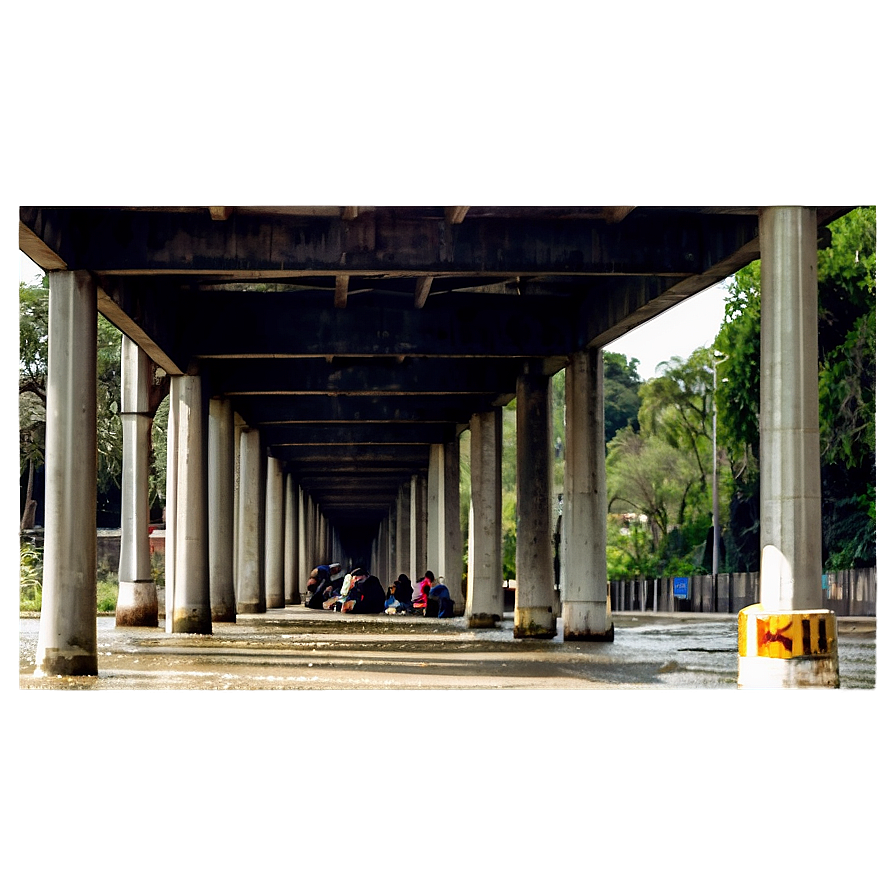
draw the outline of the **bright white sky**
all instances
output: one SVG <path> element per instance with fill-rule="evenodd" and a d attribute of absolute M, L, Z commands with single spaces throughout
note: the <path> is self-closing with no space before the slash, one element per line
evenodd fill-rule
<path fill-rule="evenodd" d="M 638 370 L 642 379 L 647 380 L 655 375 L 657 365 L 677 355 L 686 359 L 696 348 L 711 345 L 723 321 L 726 291 L 723 283 L 710 288 L 678 305 L 626 335 L 609 344 L 605 348 L 639 360 Z M 19 252 L 20 267 L 19 280 L 29 283 L 42 276 L 42 272 L 24 253 Z"/>
<path fill-rule="evenodd" d="M 657 365 L 675 356 L 685 359 L 697 348 L 711 346 L 723 322 L 727 290 L 724 282 L 711 287 L 672 308 L 604 347 L 607 350 L 620 353 L 639 360 L 638 371 L 642 379 L 646 380 L 655 376 Z"/>

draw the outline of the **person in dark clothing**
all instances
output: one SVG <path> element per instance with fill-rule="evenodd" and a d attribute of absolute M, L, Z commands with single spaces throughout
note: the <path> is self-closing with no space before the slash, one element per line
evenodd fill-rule
<path fill-rule="evenodd" d="M 356 613 L 375 614 L 384 612 L 386 596 L 382 585 L 377 577 L 373 576 L 362 566 L 351 571 L 354 583 L 342 608 L 343 613 Z"/>
<path fill-rule="evenodd" d="M 400 574 L 394 585 L 393 595 L 399 606 L 399 610 L 406 612 L 411 612 L 413 608 L 413 587 L 407 574 Z"/>
<path fill-rule="evenodd" d="M 450 596 L 449 589 L 442 583 L 432 586 L 429 597 L 431 601 L 437 601 L 437 614 L 438 618 L 448 618 L 454 616 L 454 603 Z M 426 615 L 431 615 L 429 606 L 428 605 Z"/>

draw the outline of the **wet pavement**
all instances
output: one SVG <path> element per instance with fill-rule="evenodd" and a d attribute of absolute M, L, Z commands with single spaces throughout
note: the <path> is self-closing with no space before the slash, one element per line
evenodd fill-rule
<path fill-rule="evenodd" d="M 497 629 L 469 631 L 463 618 L 441 620 L 394 616 L 352 617 L 293 606 L 256 616 L 238 616 L 236 623 L 216 623 L 212 635 L 166 634 L 163 628 L 116 628 L 114 616 L 97 618 L 99 675 L 94 677 L 34 676 L 39 618 L 20 618 L 20 689 L 66 690 L 322 690 L 531 689 L 737 689 L 737 617 L 725 614 L 683 614 L 627 613 L 614 615 L 615 639 L 612 643 L 562 642 L 562 618 L 557 636 L 549 640 L 514 640 L 512 615 L 507 613 Z M 876 619 L 845 618 L 838 620 L 841 688 L 868 689 L 876 687 Z"/>

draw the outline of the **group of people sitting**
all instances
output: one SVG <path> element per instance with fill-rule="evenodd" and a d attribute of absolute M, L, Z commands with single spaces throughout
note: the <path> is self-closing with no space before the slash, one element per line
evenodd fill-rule
<path fill-rule="evenodd" d="M 308 595 L 304 606 L 313 609 L 325 609 L 347 613 L 436 616 L 442 618 L 453 616 L 454 604 L 447 587 L 428 570 L 413 586 L 407 575 L 401 574 L 389 588 L 387 594 L 378 578 L 370 574 L 366 567 L 360 566 L 340 578 L 341 563 L 320 564 L 310 573 L 306 588 Z"/>

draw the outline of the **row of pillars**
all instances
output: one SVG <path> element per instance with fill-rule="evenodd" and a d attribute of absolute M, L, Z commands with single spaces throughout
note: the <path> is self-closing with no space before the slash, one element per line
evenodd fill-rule
<path fill-rule="evenodd" d="M 759 213 L 763 293 L 761 379 L 762 540 L 761 603 L 739 622 L 740 679 L 746 684 L 837 684 L 835 620 L 822 620 L 822 651 L 817 636 L 821 603 L 821 525 L 818 429 L 816 227 L 814 209 L 772 207 Z M 313 563 L 341 555 L 338 534 L 275 457 L 262 462 L 259 433 L 235 421 L 228 402 L 204 398 L 201 375 L 171 378 L 166 509 L 166 631 L 209 633 L 213 623 L 298 601 L 302 577 Z M 43 606 L 37 654 L 37 674 L 96 674 L 95 542 L 96 425 L 95 284 L 85 271 L 50 274 L 50 342 L 47 413 L 47 513 Z M 564 494 L 562 619 L 564 639 L 612 640 L 614 627 L 607 595 L 602 353 L 592 348 L 571 357 L 566 377 L 567 451 Z M 519 375 L 517 391 L 517 585 L 514 637 L 554 637 L 562 607 L 554 588 L 551 504 L 550 378 L 535 366 Z M 371 565 L 386 585 L 399 573 L 430 568 L 445 580 L 457 603 L 460 593 L 462 553 L 459 519 L 459 449 L 456 441 L 432 447 L 428 477 L 414 477 L 399 493 L 372 546 Z M 135 345 L 123 350 L 123 419 L 126 464 L 133 470 L 124 493 L 118 625 L 155 624 L 149 571 L 144 465 L 150 420 L 145 398 L 151 364 Z M 474 415 L 471 421 L 471 495 L 467 594 L 462 609 L 471 628 L 494 625 L 503 615 L 501 512 L 501 411 Z M 764 652 L 759 641 L 783 643 L 777 627 L 795 625 L 811 635 L 799 657 Z"/>

